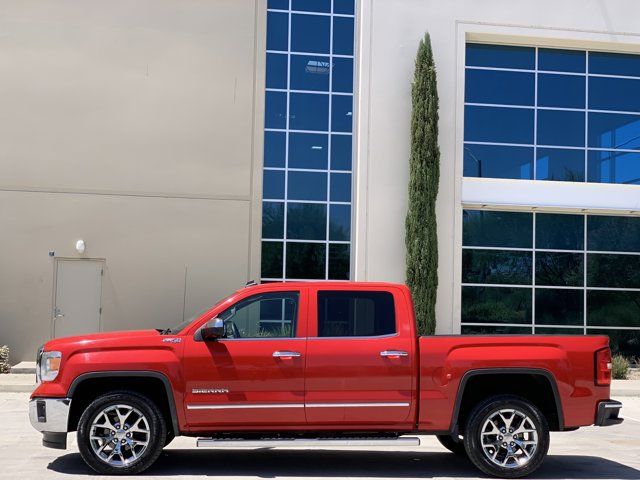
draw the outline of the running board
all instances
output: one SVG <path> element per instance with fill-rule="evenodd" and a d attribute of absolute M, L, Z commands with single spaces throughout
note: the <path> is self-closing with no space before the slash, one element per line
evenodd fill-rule
<path fill-rule="evenodd" d="M 402 437 L 382 438 L 377 437 L 367 438 L 302 438 L 280 439 L 227 439 L 201 438 L 197 439 L 197 447 L 251 447 L 255 448 L 276 447 L 348 447 L 371 446 L 420 446 L 420 439 L 417 437 L 401 436 Z"/>

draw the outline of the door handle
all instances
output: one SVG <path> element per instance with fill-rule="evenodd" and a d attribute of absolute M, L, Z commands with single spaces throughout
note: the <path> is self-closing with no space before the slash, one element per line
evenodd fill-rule
<path fill-rule="evenodd" d="M 392 358 L 396 358 L 405 357 L 409 355 L 408 352 L 404 351 L 394 350 L 386 350 L 380 352 L 380 356 L 383 357 Z"/>
<path fill-rule="evenodd" d="M 299 357 L 302 355 L 298 352 L 290 351 L 275 351 L 272 356 L 275 358 L 288 359 L 290 359 L 295 357 Z"/>

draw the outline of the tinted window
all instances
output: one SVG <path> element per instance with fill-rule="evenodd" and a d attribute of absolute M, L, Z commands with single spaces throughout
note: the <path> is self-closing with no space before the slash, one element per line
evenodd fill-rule
<path fill-rule="evenodd" d="M 329 232 L 330 240 L 345 241 L 350 240 L 350 233 L 351 219 L 350 217 L 351 209 L 350 205 L 344 205 L 340 204 L 336 205 L 334 204 L 330 206 L 330 217 Z"/>
<path fill-rule="evenodd" d="M 539 74 L 538 79 L 538 106 L 547 107 L 584 108 L 585 100 L 585 76 L 546 74 Z"/>
<path fill-rule="evenodd" d="M 327 169 L 328 159 L 328 135 L 323 134 L 289 133 L 289 153 L 288 164 L 289 168 L 320 169 Z"/>
<path fill-rule="evenodd" d="M 464 176 L 471 177 L 500 178 L 527 179 L 533 179 L 533 148 L 529 147 L 522 147 L 474 144 L 466 143 L 464 146 Z"/>
<path fill-rule="evenodd" d="M 323 243 L 308 243 L 288 242 L 286 248 L 287 257 L 286 266 L 286 277 L 292 279 L 325 279 L 326 257 L 326 245 Z"/>
<path fill-rule="evenodd" d="M 299 52 L 322 53 L 328 54 L 330 41 L 330 16 L 314 15 L 292 14 L 291 43 L 292 51 Z"/>
<path fill-rule="evenodd" d="M 531 284 L 532 272 L 532 252 L 526 251 L 506 251 L 494 250 L 464 249 L 462 259 L 462 282 L 467 283 L 510 284 Z"/>
<path fill-rule="evenodd" d="M 333 57 L 332 84 L 332 90 L 335 92 L 353 93 L 353 59 L 349 58 Z"/>
<path fill-rule="evenodd" d="M 509 143 L 533 144 L 533 129 L 534 111 L 530 109 L 471 106 L 465 106 L 464 131 L 465 140 L 470 141 Z"/>
<path fill-rule="evenodd" d="M 463 210 L 463 245 L 470 246 L 511 247 L 532 248 L 533 227 L 532 213 L 512 212 L 469 210 Z"/>
<path fill-rule="evenodd" d="M 266 88 L 287 89 L 287 55 L 271 53 L 267 53 L 266 66 Z"/>
<path fill-rule="evenodd" d="M 393 296 L 390 292 L 331 291 L 320 291 L 318 295 L 318 337 L 376 336 L 395 333 L 395 310 Z"/>
<path fill-rule="evenodd" d="M 267 17 L 267 50 L 273 50 L 286 51 L 288 47 L 288 13 L 268 12 Z"/>
<path fill-rule="evenodd" d="M 350 95 L 333 95 L 332 98 L 331 127 L 332 131 L 339 132 L 351 132 L 352 128 L 352 121 L 353 117 L 352 110 L 352 105 L 353 97 Z"/>
<path fill-rule="evenodd" d="M 531 324 L 532 300 L 531 288 L 480 287 L 472 286 L 462 286 L 461 320 L 466 323 L 496 323 L 519 324 Z"/>
<path fill-rule="evenodd" d="M 290 338 L 295 336 L 295 332 L 298 310 L 298 292 L 293 292 L 262 293 L 242 300 L 218 315 L 225 323 L 225 338 Z"/>
<path fill-rule="evenodd" d="M 294 130 L 304 130 L 327 131 L 328 127 L 329 103 L 329 95 L 318 94 L 294 93 L 290 93 L 290 112 L 289 127 Z"/>
<path fill-rule="evenodd" d="M 520 69 L 533 69 L 535 66 L 535 49 L 526 47 L 480 44 L 467 43 L 466 48 L 466 65 L 471 66 L 494 67 Z"/>
<path fill-rule="evenodd" d="M 312 240 L 324 240 L 326 237 L 326 210 L 327 208 L 325 204 L 306 203 L 293 203 L 289 202 L 287 205 L 287 238 L 291 239 Z"/>
<path fill-rule="evenodd" d="M 538 213 L 536 216 L 536 247 L 542 249 L 575 250 L 582 250 L 584 242 L 584 217 L 580 215 L 554 214 L 546 214 Z"/>
<path fill-rule="evenodd" d="M 291 58 L 290 88 L 295 90 L 329 91 L 330 66 L 329 57 L 301 55 L 292 55 Z"/>
<path fill-rule="evenodd" d="M 630 79 L 597 77 L 589 77 L 589 109 L 606 110 L 627 111 L 640 112 L 640 79 Z"/>
<path fill-rule="evenodd" d="M 640 152 L 621 152 L 598 150 L 590 150 L 588 153 L 588 182 L 607 183 L 640 184 Z"/>
<path fill-rule="evenodd" d="M 580 253 L 554 252 L 536 252 L 536 260 L 535 264 L 536 274 L 536 285 L 551 286 L 582 286 L 584 282 L 583 269 L 583 261 L 584 255 Z"/>
<path fill-rule="evenodd" d="M 598 52 L 589 52 L 589 72 L 592 73 L 640 77 L 640 57 L 639 55 Z"/>
<path fill-rule="evenodd" d="M 332 145 L 331 152 L 331 170 L 351 170 L 352 160 L 352 139 L 351 135 L 332 135 L 331 138 Z"/>
<path fill-rule="evenodd" d="M 283 234 L 284 216 L 284 202 L 268 202 L 263 202 L 262 227 L 262 234 L 263 238 L 282 238 Z"/>
<path fill-rule="evenodd" d="M 576 72 L 581 73 L 585 72 L 585 63 L 586 56 L 584 51 L 539 48 L 538 53 L 538 69 L 545 71 Z"/>
<path fill-rule="evenodd" d="M 584 308 L 584 291 L 581 289 L 541 289 L 537 288 L 535 292 L 535 320 L 536 324 L 550 325 L 584 325 L 584 320 L 583 312 Z M 583 332 L 576 332 L 579 334 Z"/>
<path fill-rule="evenodd" d="M 537 143 L 541 145 L 582 146 L 585 144 L 585 121 L 583 112 L 554 110 L 544 110 L 540 109 L 537 115 Z"/>
<path fill-rule="evenodd" d="M 588 138 L 588 147 L 605 148 L 640 149 L 640 115 L 617 114 L 603 113 L 589 113 Z"/>
<path fill-rule="evenodd" d="M 583 182 L 585 179 L 585 167 L 584 150 L 573 149 L 543 148 L 540 147 L 536 149 L 537 158 L 536 161 L 536 179 L 541 180 Z"/>
<path fill-rule="evenodd" d="M 354 19 L 349 17 L 334 17 L 333 22 L 333 54 L 344 55 L 353 55 L 354 37 Z"/>
<path fill-rule="evenodd" d="M 465 101 L 472 103 L 502 104 L 513 105 L 534 105 L 534 74 L 522 72 L 500 71 L 468 69 L 466 72 L 466 78 Z"/>

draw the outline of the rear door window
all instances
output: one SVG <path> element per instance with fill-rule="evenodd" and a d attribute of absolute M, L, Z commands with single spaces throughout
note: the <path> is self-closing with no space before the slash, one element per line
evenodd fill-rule
<path fill-rule="evenodd" d="M 387 335 L 396 333 L 395 309 L 393 296 L 390 292 L 376 291 L 318 291 L 318 337 L 354 337 Z"/>

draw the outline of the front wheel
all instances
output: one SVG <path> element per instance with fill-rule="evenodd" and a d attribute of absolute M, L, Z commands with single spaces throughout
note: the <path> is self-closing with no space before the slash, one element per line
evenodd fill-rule
<path fill-rule="evenodd" d="M 549 428 L 545 417 L 535 405 L 520 397 L 503 395 L 489 398 L 474 409 L 469 417 L 465 430 L 464 443 L 468 456 L 475 466 L 485 473 L 494 476 L 504 478 L 518 478 L 528 475 L 540 467 L 549 449 Z"/>
<path fill-rule="evenodd" d="M 83 459 L 92 469 L 101 474 L 133 474 L 142 472 L 154 463 L 160 454 L 164 445 L 166 436 L 166 426 L 162 413 L 152 400 L 134 392 L 112 392 L 100 396 L 87 407 L 79 420 L 77 434 L 79 451 Z"/>

